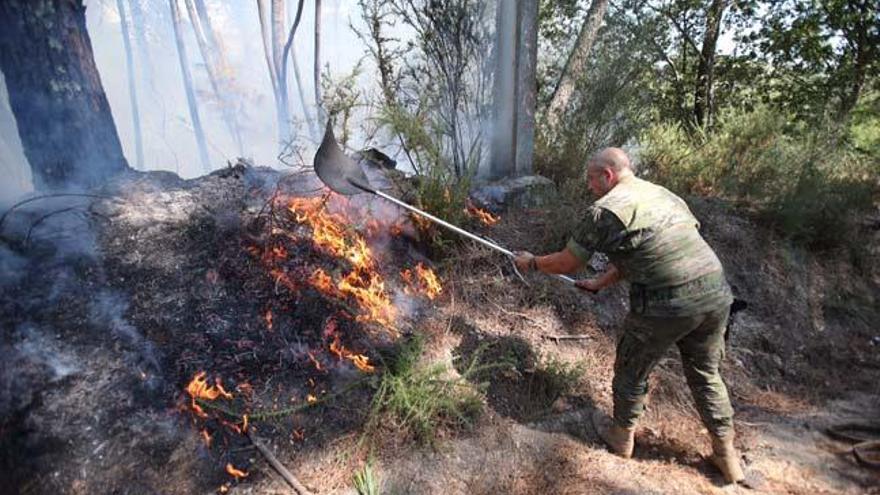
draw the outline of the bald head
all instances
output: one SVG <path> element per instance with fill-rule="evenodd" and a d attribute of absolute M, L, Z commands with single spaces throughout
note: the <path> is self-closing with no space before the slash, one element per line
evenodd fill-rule
<path fill-rule="evenodd" d="M 590 167 L 596 167 L 606 169 L 610 169 L 617 173 L 627 170 L 631 170 L 631 164 L 628 156 L 622 149 L 614 147 L 609 147 L 600 151 L 593 156 L 590 161 Z"/>
<path fill-rule="evenodd" d="M 596 197 L 602 197 L 615 187 L 620 180 L 632 176 L 633 172 L 631 166 L 630 161 L 627 155 L 622 149 L 610 147 L 604 149 L 597 153 L 590 159 L 587 171 L 588 186 Z"/>

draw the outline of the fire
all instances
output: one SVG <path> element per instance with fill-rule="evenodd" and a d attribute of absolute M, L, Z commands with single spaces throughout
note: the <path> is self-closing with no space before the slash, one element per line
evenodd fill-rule
<path fill-rule="evenodd" d="M 467 207 L 466 205 L 465 213 L 474 218 L 475 218 L 487 226 L 491 226 L 496 224 L 500 221 L 500 217 L 494 215 L 473 205 L 472 203 L 468 202 Z"/>
<path fill-rule="evenodd" d="M 197 399 L 208 400 L 212 401 L 221 396 L 227 399 L 233 399 L 232 395 L 224 389 L 219 377 L 215 378 L 215 386 L 208 386 L 206 378 L 207 373 L 203 371 L 198 372 L 187 386 L 186 391 L 191 397 L 191 402 L 192 410 L 200 417 L 206 418 L 207 415 L 201 407 L 196 403 Z"/>
<path fill-rule="evenodd" d="M 234 467 L 231 463 L 227 463 L 226 468 L 226 472 L 231 475 L 237 480 L 248 476 L 247 472 L 240 470 Z"/>
<path fill-rule="evenodd" d="M 356 318 L 360 321 L 375 322 L 387 327 L 393 326 L 396 313 L 382 277 L 376 270 L 376 263 L 372 252 L 363 236 L 352 229 L 347 227 L 351 222 L 341 215 L 327 212 L 325 207 L 326 201 L 321 198 L 291 198 L 286 206 L 298 222 L 308 225 L 312 230 L 312 242 L 318 247 L 334 256 L 346 259 L 352 265 L 352 270 L 334 284 L 333 278 L 320 268 L 316 269 L 309 278 L 309 283 L 319 291 L 331 297 L 349 296 L 354 298 L 364 313 Z"/>
<path fill-rule="evenodd" d="M 267 329 L 271 331 L 273 328 L 273 313 L 271 309 L 267 309 L 265 313 L 264 318 L 266 323 Z"/>
<path fill-rule="evenodd" d="M 367 373 L 371 373 L 375 371 L 375 367 L 371 365 L 367 356 L 354 353 L 345 348 L 341 343 L 340 338 L 337 332 L 337 323 L 336 319 L 332 317 L 328 319 L 324 329 L 324 338 L 332 338 L 329 348 L 330 352 L 335 355 L 341 360 L 344 359 L 351 361 L 354 366 L 363 372 Z"/>
<path fill-rule="evenodd" d="M 204 441 L 207 448 L 211 448 L 212 439 L 213 439 L 206 429 L 202 429 L 204 430 L 201 430 L 201 435 Z"/>
<path fill-rule="evenodd" d="M 429 268 L 425 267 L 422 263 L 418 263 L 414 270 L 406 269 L 401 272 L 401 277 L 413 290 L 417 287 L 420 292 L 427 297 L 432 300 L 442 292 L 442 287 L 436 274 Z"/>

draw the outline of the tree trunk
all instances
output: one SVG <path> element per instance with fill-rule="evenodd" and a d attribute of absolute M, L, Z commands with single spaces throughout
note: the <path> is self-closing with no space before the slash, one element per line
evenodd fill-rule
<path fill-rule="evenodd" d="M 293 22 L 287 38 L 282 56 L 282 63 L 281 78 L 285 83 L 285 93 L 289 92 L 286 86 L 288 79 L 288 58 L 292 58 L 295 78 L 304 116 L 309 131 L 313 140 L 317 143 L 320 136 L 320 132 L 316 127 L 306 103 L 300 71 L 295 53 L 292 48 L 296 32 L 300 23 L 304 5 L 304 0 L 299 0 L 295 18 Z"/>
<path fill-rule="evenodd" d="M 499 1 L 496 6 L 495 72 L 493 79 L 493 122 L 490 145 L 490 156 L 488 178 L 494 180 L 512 176 L 515 172 L 516 126 L 516 89 L 517 27 L 517 5 L 513 2 Z"/>
<path fill-rule="evenodd" d="M 205 11 L 204 18 L 199 12 L 193 0 L 185 0 L 185 3 L 202 59 L 203 59 L 208 77 L 225 122 L 233 138 L 236 142 L 239 153 L 242 153 L 243 144 L 239 127 L 232 103 L 227 97 L 225 79 L 223 75 L 225 68 L 217 46 L 207 34 L 211 30 L 203 24 L 206 19 L 210 24 L 210 19 Z"/>
<path fill-rule="evenodd" d="M 15 116 L 25 154 L 32 169 L 35 189 L 42 190 L 66 187 L 92 187 L 105 182 L 109 176 L 128 169 L 109 107 L 94 60 L 93 53 L 85 22 L 85 9 L 82 0 L 2 0 L 0 4 L 0 68 L 5 76 L 11 108 Z"/>
<path fill-rule="evenodd" d="M 516 97 L 516 130 L 515 171 L 517 176 L 529 175 L 533 173 L 534 127 L 537 95 L 536 76 L 538 32 L 538 0 L 523 0 L 519 2 L 518 24 L 517 74 Z"/>
<path fill-rule="evenodd" d="M 130 0 L 131 28 L 140 58 L 140 67 L 145 80 L 152 81 L 152 65 L 145 33 L 144 28 L 144 12 L 139 0 Z"/>
<path fill-rule="evenodd" d="M 286 31 L 285 26 L 286 22 L 285 13 L 285 0 L 272 0 L 271 9 L 272 22 L 271 27 L 272 55 L 273 66 L 278 82 L 276 101 L 279 130 L 279 138 L 283 147 L 291 138 L 288 93 L 286 75 L 282 70 Z"/>
<path fill-rule="evenodd" d="M 546 120 L 549 130 L 555 131 L 561 118 L 566 111 L 578 79 L 582 76 L 593 45 L 596 39 L 608 5 L 608 0 L 593 0 L 591 4 L 575 45 L 567 61 L 552 97 L 546 115 Z"/>
<path fill-rule="evenodd" d="M 321 90 L 321 60 L 320 56 L 321 34 L 321 0 L 315 0 L 315 6 L 314 47 L 314 81 L 316 104 L 316 110 L 319 127 L 324 127 L 325 116 L 323 112 L 323 108 Z"/>
<path fill-rule="evenodd" d="M 726 5 L 725 0 L 713 0 L 707 12 L 705 32 L 697 71 L 696 86 L 694 101 L 694 119 L 697 127 L 711 127 L 713 118 L 714 98 L 714 92 L 713 88 L 716 45 L 720 34 L 720 28 Z"/>
<path fill-rule="evenodd" d="M 198 110 L 198 105 L 194 91 L 192 81 L 186 49 L 182 38 L 181 17 L 179 9 L 177 4 L 177 0 L 169 0 L 172 18 L 172 22 L 186 96 L 200 157 L 204 172 L 207 173 L 211 171 L 210 162 L 207 149 L 205 136 L 203 130 Z"/>
<path fill-rule="evenodd" d="M 132 51 L 131 38 L 124 4 L 124 0 L 117 0 L 117 5 L 120 18 L 120 22 L 126 59 L 127 72 L 129 83 L 129 91 L 136 151 L 136 169 L 144 170 L 144 159 L 141 127 L 137 94 L 136 87 L 136 81 Z"/>

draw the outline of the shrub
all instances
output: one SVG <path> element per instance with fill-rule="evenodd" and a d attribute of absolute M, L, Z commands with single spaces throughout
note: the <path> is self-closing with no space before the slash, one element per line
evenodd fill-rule
<path fill-rule="evenodd" d="M 788 124 L 794 120 L 785 114 L 763 107 L 750 112 L 726 111 L 719 116 L 717 130 L 711 134 L 689 135 L 676 125 L 660 124 L 649 129 L 642 138 L 641 163 L 643 176 L 681 194 L 695 194 L 721 197 L 749 208 L 793 238 L 807 243 L 824 245 L 844 239 L 858 213 L 871 209 L 877 189 L 878 159 L 849 147 L 836 127 L 812 128 Z"/>
<path fill-rule="evenodd" d="M 415 336 L 400 343 L 391 356 L 385 360 L 385 371 L 381 377 L 372 404 L 367 432 L 376 428 L 380 423 L 392 425 L 402 432 L 413 435 L 421 444 L 432 444 L 437 430 L 442 427 L 457 428 L 471 425 L 481 412 L 483 404 L 481 392 L 467 380 L 493 366 L 479 363 L 479 351 L 475 354 L 460 377 L 453 377 L 444 363 L 426 364 L 421 361 L 424 346 L 422 338 Z"/>

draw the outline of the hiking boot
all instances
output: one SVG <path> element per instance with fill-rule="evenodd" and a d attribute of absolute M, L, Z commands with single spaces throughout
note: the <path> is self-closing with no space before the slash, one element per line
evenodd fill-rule
<path fill-rule="evenodd" d="M 634 447 L 634 427 L 628 428 L 620 427 L 608 416 L 599 410 L 595 410 L 592 416 L 593 425 L 599 435 L 613 453 L 625 458 L 631 458 Z"/>
<path fill-rule="evenodd" d="M 734 435 L 732 432 L 727 435 L 720 437 L 712 435 L 712 443 L 713 453 L 709 460 L 721 471 L 725 480 L 728 484 L 742 482 L 745 478 L 740 462 L 739 455 L 733 444 Z"/>

